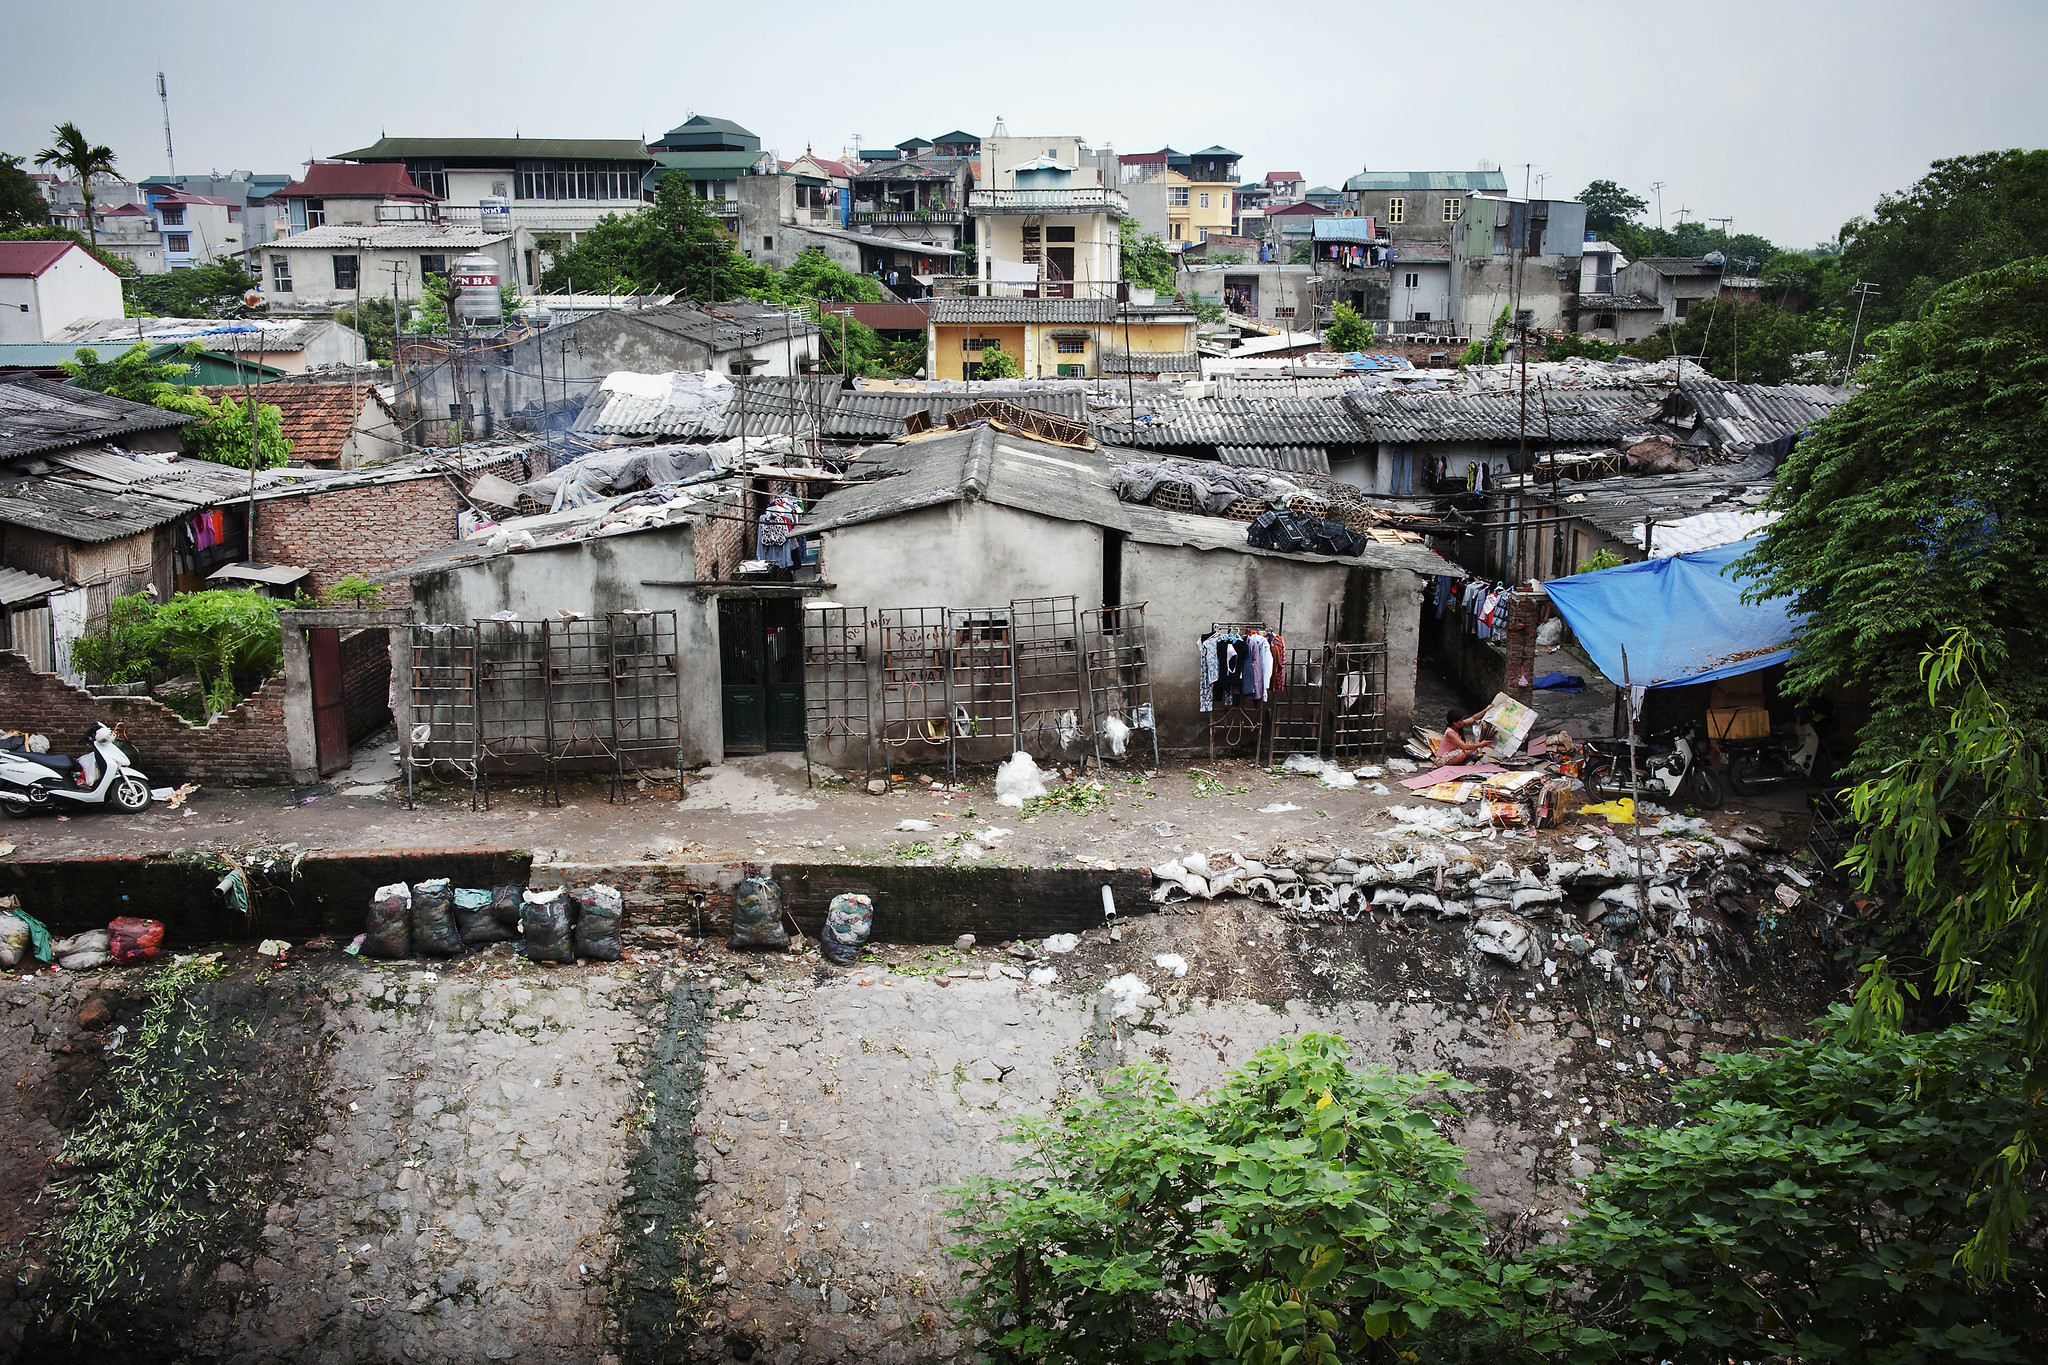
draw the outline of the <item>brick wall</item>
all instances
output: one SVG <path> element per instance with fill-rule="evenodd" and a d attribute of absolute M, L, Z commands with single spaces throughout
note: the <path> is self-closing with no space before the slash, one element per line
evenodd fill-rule
<path fill-rule="evenodd" d="M 350 742 L 354 742 L 390 723 L 390 685 L 391 671 L 389 630 L 376 628 L 357 631 L 342 638 L 340 645 L 344 708 Z"/>
<path fill-rule="evenodd" d="M 255 560 L 307 568 L 311 574 L 304 587 L 315 597 L 351 572 L 371 578 L 457 540 L 462 498 L 446 479 L 437 476 L 390 484 L 310 493 L 258 503 Z M 386 584 L 381 606 L 400 607 L 410 604 L 408 584 L 401 581 Z"/>
<path fill-rule="evenodd" d="M 739 519 L 741 504 L 723 499 L 718 505 L 719 516 L 701 518 L 695 525 L 693 536 L 696 578 L 700 580 L 730 579 L 736 566 L 746 558 L 752 547 L 747 523 Z"/>
<path fill-rule="evenodd" d="M 241 705 L 214 718 L 206 727 L 195 727 L 151 697 L 96 697 L 54 675 L 34 672 L 21 655 L 0 650 L 0 689 L 7 727 L 49 736 L 53 750 L 76 758 L 82 736 L 101 719 L 123 728 L 129 749 L 154 785 L 169 785 L 191 780 L 211 785 L 274 784 L 289 781 L 282 701 L 285 682 L 276 674 Z"/>

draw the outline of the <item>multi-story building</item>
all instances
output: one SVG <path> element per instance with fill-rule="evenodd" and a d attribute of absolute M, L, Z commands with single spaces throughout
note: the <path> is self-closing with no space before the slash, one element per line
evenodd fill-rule
<path fill-rule="evenodd" d="M 227 199 L 167 190 L 148 192 L 148 207 L 155 215 L 163 249 L 164 266 L 169 271 L 188 269 L 243 250 L 241 215 Z"/>
<path fill-rule="evenodd" d="M 1365 172 L 1347 179 L 1344 189 L 1352 214 L 1374 218 L 1386 240 L 1397 242 L 1419 241 L 1448 243 L 1472 196 L 1479 194 L 1506 195 L 1505 177 L 1499 170 L 1465 171 Z"/>
<path fill-rule="evenodd" d="M 1195 244 L 1211 236 L 1235 233 L 1238 188 L 1235 168 L 1240 155 L 1217 145 L 1188 155 L 1167 147 L 1155 152 L 1118 156 L 1119 185 L 1131 202 L 1134 215 L 1147 231 L 1169 243 Z"/>
<path fill-rule="evenodd" d="M 968 196 L 976 240 L 976 277 L 981 295 L 1056 298 L 1115 298 L 1120 275 L 1119 220 L 1129 213 L 1129 200 L 1117 189 L 1103 184 L 1100 158 L 1075 137 L 1016 137 L 993 135 L 983 141 L 983 184 Z"/>
<path fill-rule="evenodd" d="M 638 139 L 384 137 L 369 146 L 335 156 L 338 161 L 402 166 L 411 182 L 439 201 L 438 219 L 453 226 L 502 230 L 512 226 L 572 242 L 607 215 L 634 213 L 644 207 L 648 178 L 658 161 Z"/>

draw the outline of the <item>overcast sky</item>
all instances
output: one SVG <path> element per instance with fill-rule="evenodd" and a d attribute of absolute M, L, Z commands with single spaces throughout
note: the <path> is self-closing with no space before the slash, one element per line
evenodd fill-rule
<path fill-rule="evenodd" d="M 964 129 L 985 134 L 999 115 L 1013 134 L 1072 134 L 1128 152 L 1222 144 L 1243 154 L 1243 179 L 1286 168 L 1331 185 L 1360 170 L 1503 168 L 1519 194 L 1528 162 L 1550 196 L 1572 196 L 1593 178 L 1611 178 L 1648 198 L 1661 180 L 1664 217 L 1722 218 L 1792 247 L 1827 239 L 1883 192 L 1911 185 L 1937 157 L 2048 142 L 2041 59 L 2048 50 L 2048 5 L 2038 0 L 1833 0 L 1631 5 L 1288 3 L 1081 4 L 1050 7 L 835 3 L 627 5 L 583 0 L 321 4 L 9 3 L 9 52 L 0 86 L 0 150 L 33 155 L 65 119 L 114 149 L 130 177 L 166 169 L 155 72 L 167 72 L 178 169 L 285 172 L 390 135 L 656 137 L 695 111 L 738 120 L 786 157 Z"/>

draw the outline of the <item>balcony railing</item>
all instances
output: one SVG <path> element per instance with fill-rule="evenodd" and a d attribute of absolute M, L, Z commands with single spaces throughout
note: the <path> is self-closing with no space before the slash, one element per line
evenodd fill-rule
<path fill-rule="evenodd" d="M 979 214 L 1081 214 L 1105 212 L 1127 214 L 1129 210 L 1128 198 L 1116 191 L 1097 187 L 1080 187 L 1063 189 L 979 190 L 971 191 L 968 211 Z"/>
<path fill-rule="evenodd" d="M 609 214 L 630 215 L 648 206 L 642 202 L 623 200 L 590 200 L 586 201 L 513 201 L 509 210 L 513 222 L 530 229 L 545 230 L 552 228 L 582 229 Z M 480 206 L 473 204 L 444 204 L 438 206 L 439 219 L 444 223 L 474 225 L 480 223 Z"/>
<path fill-rule="evenodd" d="M 887 211 L 854 209 L 850 211 L 849 220 L 852 225 L 955 225 L 961 222 L 964 215 L 960 210 L 935 208 L 915 211 L 897 210 Z"/>

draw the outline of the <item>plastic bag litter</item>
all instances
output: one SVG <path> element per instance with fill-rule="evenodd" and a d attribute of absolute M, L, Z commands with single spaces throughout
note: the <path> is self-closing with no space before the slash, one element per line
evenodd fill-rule
<path fill-rule="evenodd" d="M 566 964 L 575 961 L 570 941 L 572 900 L 565 888 L 558 887 L 551 890 L 527 891 L 522 894 L 522 930 L 525 954 L 530 960 Z"/>
<path fill-rule="evenodd" d="M 1031 969 L 1027 976 L 1032 985 L 1041 987 L 1050 985 L 1058 980 L 1058 972 L 1054 968 L 1048 966 Z"/>
<path fill-rule="evenodd" d="M 463 941 L 455 918 L 450 878 L 438 878 L 414 884 L 412 888 L 411 913 L 411 938 L 414 952 L 422 956 L 453 957 L 463 952 Z"/>
<path fill-rule="evenodd" d="M 1313 755 L 1305 754 L 1292 754 L 1282 764 L 1282 770 L 1316 777 L 1326 786 L 1341 788 L 1355 786 L 1358 779 L 1351 771 Z"/>
<path fill-rule="evenodd" d="M 470 947 L 511 940 L 517 937 L 516 925 L 508 927 L 498 916 L 494 891 L 475 888 L 458 888 L 453 893 L 454 910 L 460 938 L 463 944 Z"/>
<path fill-rule="evenodd" d="M 110 952 L 110 937 L 108 931 L 101 929 L 86 932 L 56 941 L 52 945 L 53 954 L 59 961 L 70 956 L 92 952 L 105 953 Z"/>
<path fill-rule="evenodd" d="M 404 958 L 410 954 L 410 916 L 411 888 L 402 882 L 379 887 L 373 897 L 367 921 L 363 952 L 369 956 L 390 959 Z"/>
<path fill-rule="evenodd" d="M 1275 814 L 1299 811 L 1301 807 L 1290 803 L 1276 802 L 1260 808 L 1257 813 L 1266 814 Z"/>
<path fill-rule="evenodd" d="M 109 950 L 115 962 L 124 965 L 153 960 L 160 955 L 166 927 L 159 921 L 132 917 L 117 917 L 109 923 Z"/>
<path fill-rule="evenodd" d="M 520 929 L 524 886 L 517 884 L 506 884 L 492 889 L 492 911 L 497 920 L 516 937 Z"/>
<path fill-rule="evenodd" d="M 1561 642 L 1564 626 L 1563 618 L 1553 617 L 1539 624 L 1536 634 L 1536 645 L 1540 648 L 1547 648 L 1557 645 Z"/>
<path fill-rule="evenodd" d="M 1020 809 L 1027 801 L 1046 795 L 1047 790 L 1041 772 L 1029 754 L 1019 751 L 999 766 L 995 781 L 998 803 Z"/>
<path fill-rule="evenodd" d="M 57 960 L 57 964 L 61 969 L 69 971 L 85 971 L 98 969 L 110 965 L 113 960 L 110 952 L 103 950 L 87 950 L 61 956 Z"/>
<path fill-rule="evenodd" d="M 1611 801 L 1581 806 L 1578 814 L 1603 817 L 1612 824 L 1633 825 L 1636 820 L 1636 804 L 1631 797 L 1621 797 Z M 1646 804 L 1645 814 L 1649 813 Z"/>
<path fill-rule="evenodd" d="M 773 879 L 749 877 L 741 882 L 734 892 L 733 931 L 728 943 L 729 949 L 755 948 L 770 949 L 786 949 L 791 942 L 782 922 L 781 888 Z"/>
<path fill-rule="evenodd" d="M 871 899 L 865 895 L 848 893 L 835 896 L 829 905 L 821 935 L 821 950 L 825 958 L 836 965 L 849 966 L 856 964 L 862 948 L 868 941 L 872 928 L 873 907 Z"/>
<path fill-rule="evenodd" d="M 1079 737 L 1079 724 L 1077 712 L 1071 709 L 1060 715 L 1057 725 L 1057 733 L 1062 749 L 1071 748 Z"/>
<path fill-rule="evenodd" d="M 1659 820 L 1654 831 L 1661 836 L 1678 837 L 1703 836 L 1710 833 L 1710 827 L 1705 819 L 1697 817 L 1669 816 Z"/>
<path fill-rule="evenodd" d="M 1111 1018 L 1137 1019 L 1142 1017 L 1144 1010 L 1142 1002 L 1151 993 L 1147 983 L 1133 974 L 1127 973 L 1109 980 L 1102 988 L 1102 992 L 1112 997 Z"/>
<path fill-rule="evenodd" d="M 1120 757 L 1125 754 L 1131 728 L 1117 716 L 1112 715 L 1105 719 L 1102 726 L 1103 736 L 1108 740 L 1112 755 Z"/>
<path fill-rule="evenodd" d="M 1411 826 L 1442 833 L 1463 827 L 1465 819 L 1454 809 L 1438 807 L 1403 806 L 1397 805 L 1389 808 L 1389 812 L 1404 826 Z"/>
<path fill-rule="evenodd" d="M 906 819 L 898 823 L 896 830 L 903 832 L 927 832 L 937 828 L 932 822 L 919 819 Z"/>
<path fill-rule="evenodd" d="M 573 933 L 574 952 L 577 957 L 606 961 L 619 961 L 622 953 L 620 930 L 623 911 L 623 897 L 615 887 L 600 883 L 577 895 L 579 910 Z"/>
<path fill-rule="evenodd" d="M 1054 954 L 1066 954 L 1075 951 L 1079 943 L 1078 935 L 1067 933 L 1050 935 L 1042 941 L 1042 946 L 1046 952 Z"/>
<path fill-rule="evenodd" d="M 19 964 L 30 951 L 31 932 L 27 923 L 19 915 L 11 914 L 0 915 L 0 966 L 11 968 Z"/>
<path fill-rule="evenodd" d="M 1155 955 L 1154 960 L 1156 967 L 1169 972 L 1176 979 L 1184 978 L 1188 970 L 1188 964 L 1184 957 L 1178 954 L 1168 953 Z"/>

